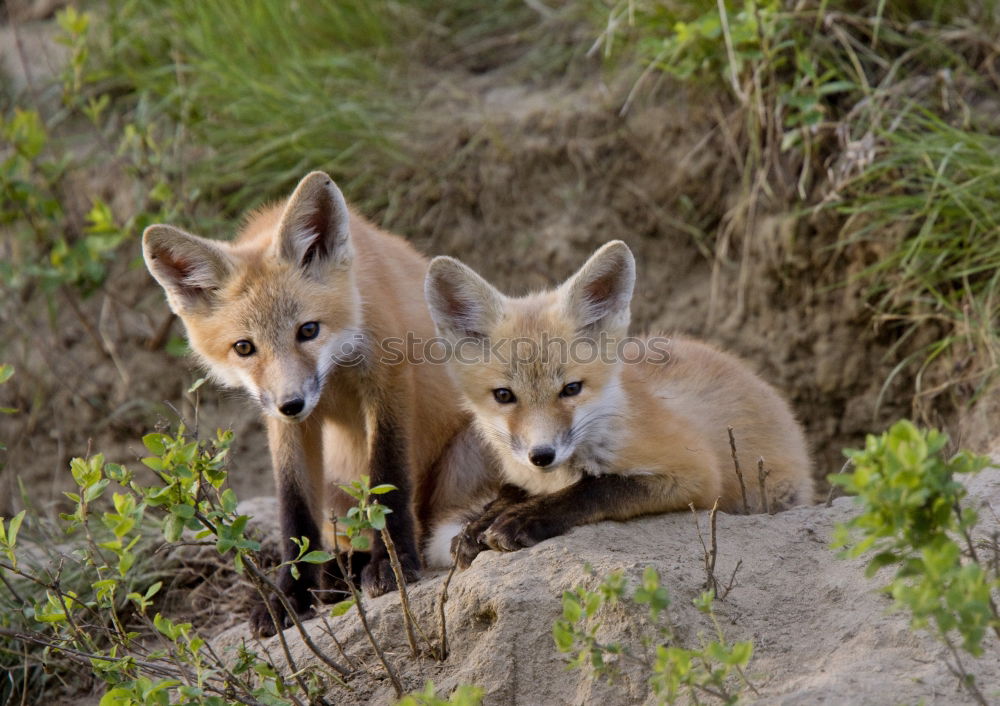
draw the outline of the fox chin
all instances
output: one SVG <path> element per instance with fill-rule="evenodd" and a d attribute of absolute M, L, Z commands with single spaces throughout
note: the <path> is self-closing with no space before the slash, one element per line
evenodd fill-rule
<path fill-rule="evenodd" d="M 727 427 L 732 427 L 739 438 L 741 455 L 767 460 L 769 508 L 778 509 L 813 502 L 814 488 L 806 440 L 786 400 L 742 361 L 707 344 L 685 337 L 628 337 L 636 265 L 632 253 L 622 241 L 612 241 L 595 252 L 579 271 L 557 288 L 517 298 L 505 296 L 470 268 L 453 258 L 439 256 L 431 262 L 424 291 L 439 334 L 454 344 L 476 338 L 494 355 L 454 357 L 448 365 L 478 431 L 497 456 L 503 484 L 497 497 L 455 537 L 451 548 L 463 568 L 483 549 L 515 551 L 587 523 L 717 505 L 726 512 L 742 512 L 742 495 L 738 479 L 728 466 L 730 454 Z M 766 505 L 757 488 L 746 488 L 750 508 L 760 512 Z"/>

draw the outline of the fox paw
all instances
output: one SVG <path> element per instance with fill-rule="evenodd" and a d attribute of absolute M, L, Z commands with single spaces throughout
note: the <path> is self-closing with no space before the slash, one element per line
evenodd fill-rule
<path fill-rule="evenodd" d="M 283 630 L 292 625 L 292 621 L 283 604 L 277 596 L 272 595 L 266 601 L 262 600 L 255 605 L 251 612 L 249 620 L 252 632 L 256 637 L 269 637 L 275 635 L 278 630 Z M 292 596 L 287 596 L 286 599 L 298 617 L 306 617 L 311 611 L 311 607 L 307 602 L 303 608 L 302 601 Z M 276 629 L 274 618 L 280 623 Z"/>
<path fill-rule="evenodd" d="M 513 510 L 499 516 L 478 538 L 480 542 L 495 550 L 509 552 L 532 546 L 544 540 L 563 533 L 564 528 L 555 523 L 551 517 L 537 516 L 531 513 L 517 510 Z"/>
<path fill-rule="evenodd" d="M 451 548 L 451 554 L 457 563 L 459 569 L 464 570 L 469 568 L 476 556 L 483 551 L 489 549 L 489 546 L 480 540 L 482 533 L 470 524 L 463 528 L 463 530 L 452 539 Z"/>
<path fill-rule="evenodd" d="M 366 594 L 373 597 L 397 590 L 396 578 L 389 558 L 374 558 L 365 566 L 361 573 L 361 585 Z M 414 556 L 404 553 L 399 555 L 399 559 L 403 572 L 404 581 L 409 584 L 420 579 L 419 562 Z"/>

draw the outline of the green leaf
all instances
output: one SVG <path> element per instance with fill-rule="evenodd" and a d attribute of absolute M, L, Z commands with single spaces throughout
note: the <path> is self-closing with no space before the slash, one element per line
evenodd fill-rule
<path fill-rule="evenodd" d="M 583 615 L 583 607 L 577 595 L 569 591 L 563 592 L 563 617 L 571 623 L 576 623 Z"/>
<path fill-rule="evenodd" d="M 170 437 L 159 433 L 150 433 L 143 436 L 142 440 L 145 447 L 152 453 L 158 456 L 162 456 L 166 451 L 166 446 L 170 441 Z"/>
<path fill-rule="evenodd" d="M 355 605 L 355 600 L 352 598 L 335 603 L 331 608 L 330 615 L 332 617 L 337 617 L 346 613 Z"/>
<path fill-rule="evenodd" d="M 179 504 L 171 507 L 170 512 L 184 519 L 189 519 L 195 516 L 195 509 L 193 506 L 185 504 Z"/>
<path fill-rule="evenodd" d="M 374 487 L 369 490 L 370 494 L 379 495 L 387 493 L 397 489 L 397 487 L 393 485 L 389 484 L 381 484 Z"/>
<path fill-rule="evenodd" d="M 575 641 L 575 637 L 572 630 L 572 623 L 562 620 L 557 620 L 553 626 L 553 637 L 557 647 L 560 652 L 568 652 L 572 650 Z"/>
<path fill-rule="evenodd" d="M 370 547 L 370 539 L 364 534 L 351 537 L 350 542 L 353 548 L 360 551 L 368 551 Z"/>
<path fill-rule="evenodd" d="M 307 563 L 318 564 L 324 563 L 333 559 L 332 554 L 318 550 L 313 550 L 304 555 L 300 560 Z"/>
<path fill-rule="evenodd" d="M 220 503 L 224 512 L 229 513 L 235 512 L 238 503 L 236 493 L 230 488 L 228 488 L 220 494 Z"/>
<path fill-rule="evenodd" d="M 7 382 L 11 378 L 15 371 L 14 366 L 9 364 L 0 364 L 0 384 Z"/>
<path fill-rule="evenodd" d="M 93 501 L 100 497 L 110 483 L 110 479 L 104 478 L 86 489 L 84 493 L 84 498 L 88 503 Z"/>

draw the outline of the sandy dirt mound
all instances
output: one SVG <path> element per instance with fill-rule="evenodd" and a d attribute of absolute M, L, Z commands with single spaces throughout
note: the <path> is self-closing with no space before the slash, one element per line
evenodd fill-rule
<path fill-rule="evenodd" d="M 842 497 L 831 505 L 795 509 L 775 516 L 718 516 L 719 576 L 728 577 L 740 559 L 743 563 L 729 597 L 716 603 L 717 614 L 729 640 L 752 640 L 755 652 L 748 674 L 758 693 L 744 692 L 750 703 L 966 703 L 968 699 L 946 667 L 947 650 L 924 632 L 911 632 L 906 615 L 890 612 L 891 600 L 876 590 L 888 574 L 864 579 L 862 560 L 839 560 L 828 546 L 833 526 L 853 516 L 853 501 Z M 621 569 L 634 585 L 646 565 L 657 568 L 672 596 L 672 620 L 681 642 L 693 647 L 712 626 L 690 603 L 703 589 L 704 574 L 700 541 L 691 514 L 678 513 L 627 523 L 604 523 L 582 527 L 530 549 L 510 554 L 487 552 L 452 580 L 446 608 L 452 655 L 444 663 L 409 658 L 395 594 L 367 602 L 375 634 L 387 648 L 407 688 L 418 689 L 429 678 L 445 692 L 462 683 L 478 684 L 487 690 L 486 704 L 599 703 L 609 705 L 641 703 L 649 697 L 643 673 L 623 664 L 623 677 L 612 686 L 566 669 L 552 642 L 551 625 L 561 614 L 561 592 L 579 584 L 595 586 L 598 580 L 583 568 L 591 564 L 597 577 Z M 378 670 L 354 612 L 332 620 L 315 619 L 307 623 L 314 640 L 332 655 L 340 657 L 326 630 L 330 629 L 351 656 Z M 430 630 L 438 629 L 434 612 L 443 577 L 437 573 L 412 586 L 411 598 L 419 621 Z M 617 607 L 606 610 L 599 640 L 631 640 L 646 616 Z M 987 470 L 971 481 L 969 506 L 1000 508 L 1000 470 Z M 1000 694 L 1000 663 L 988 658 L 965 661 L 988 697 Z M 387 680 L 358 677 L 351 682 L 360 703 L 390 702 L 393 694 Z M 292 630 L 285 632 L 299 667 L 315 660 Z M 235 644 L 247 637 L 243 624 L 219 636 L 220 643 Z M 996 529 L 996 515 L 983 508 L 981 531 L 986 535 Z M 280 665 L 283 661 L 276 637 L 261 644 Z M 992 636 L 985 646 L 988 656 L 1000 647 Z M 707 514 L 698 514 L 704 531 Z"/>

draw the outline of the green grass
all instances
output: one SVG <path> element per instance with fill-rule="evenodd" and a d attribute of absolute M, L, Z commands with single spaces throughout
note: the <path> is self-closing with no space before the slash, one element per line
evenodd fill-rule
<path fill-rule="evenodd" d="M 234 211 L 282 194 L 311 169 L 325 169 L 342 181 L 346 191 L 356 193 L 399 156 L 392 128 L 399 118 L 401 100 L 395 70 L 402 63 L 397 28 L 411 20 L 397 3 L 375 0 L 312 0 L 303 8 L 278 0 L 255 2 L 205 2 L 190 0 L 151 3 L 138 0 L 118 0 L 110 5 L 101 25 L 106 30 L 97 52 L 102 87 L 126 94 L 137 112 L 168 117 L 178 130 L 168 139 L 180 141 L 182 149 L 171 169 L 181 171 L 194 197 L 203 196 Z"/>
<path fill-rule="evenodd" d="M 931 393 L 933 389 L 922 389 L 922 373 L 938 358 L 954 364 L 973 357 L 978 364 L 959 372 L 955 379 L 972 386 L 979 395 L 1000 372 L 1000 163 L 1000 137 L 968 131 L 951 126 L 931 114 L 919 114 L 907 120 L 905 125 L 887 136 L 884 154 L 851 185 L 839 210 L 850 216 L 844 237 L 847 242 L 876 245 L 885 253 L 861 274 L 874 307 L 884 316 L 901 322 L 907 337 L 932 320 L 942 324 L 943 336 L 920 349 L 910 362 L 918 363 L 917 392 Z"/>
<path fill-rule="evenodd" d="M 933 395 L 959 382 L 975 400 L 995 379 L 1000 367 L 1000 241 L 997 123 L 991 108 L 1000 97 L 1000 77 L 987 68 L 1000 47 L 1000 4 L 995 0 L 919 0 L 908 2 L 826 0 L 794 4 L 776 0 L 727 2 L 724 17 L 715 0 L 681 0 L 671 3 L 625 0 L 607 5 L 598 26 L 604 51 L 647 66 L 633 93 L 642 89 L 651 73 L 666 73 L 689 86 L 727 92 L 745 117 L 739 168 L 743 169 L 743 204 L 771 195 L 769 209 L 805 212 L 832 205 L 847 221 L 838 238 L 827 237 L 830 245 L 877 249 L 883 255 L 860 275 L 877 319 L 895 324 L 897 366 L 885 384 L 906 370 L 917 395 Z M 869 146 L 852 155 L 845 142 Z M 743 237 L 754 237 L 752 222 Z"/>
<path fill-rule="evenodd" d="M 131 104 L 138 116 L 165 118 L 172 130 L 162 138 L 175 143 L 173 160 L 165 165 L 185 187 L 189 198 L 204 198 L 232 214 L 285 194 L 307 172 L 318 168 L 333 174 L 349 197 L 370 212 L 385 204 L 388 197 L 380 183 L 396 166 L 412 159 L 407 139 L 420 128 L 415 112 L 423 96 L 414 83 L 415 65 L 476 45 L 488 54 L 490 36 L 528 26 L 538 17 L 518 0 L 505 0 L 483 7 L 468 0 L 311 0 L 300 5 L 279 0 L 229 2 L 114 0 L 100 19 L 93 46 L 98 90 L 110 90 L 119 95 L 118 108 Z"/>

